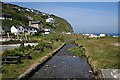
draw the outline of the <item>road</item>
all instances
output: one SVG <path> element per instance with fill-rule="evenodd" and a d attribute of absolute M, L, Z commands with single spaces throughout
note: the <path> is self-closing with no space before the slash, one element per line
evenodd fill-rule
<path fill-rule="evenodd" d="M 41 79 L 43 80 L 44 77 L 44 79 L 49 78 L 68 78 L 66 79 L 71 78 L 93 78 L 94 76 L 92 72 L 91 71 L 90 65 L 87 62 L 86 58 L 82 58 L 73 56 L 73 53 L 72 53 L 67 49 L 72 48 L 77 46 L 74 44 L 68 44 L 66 45 L 54 56 L 43 65 L 30 79 Z"/>

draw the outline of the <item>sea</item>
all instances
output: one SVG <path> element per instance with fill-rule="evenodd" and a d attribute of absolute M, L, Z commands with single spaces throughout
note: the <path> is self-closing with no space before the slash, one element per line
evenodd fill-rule
<path fill-rule="evenodd" d="M 105 34 L 109 36 L 119 36 L 120 38 L 120 33 L 78 33 L 81 34 L 92 34 L 96 35 Z"/>

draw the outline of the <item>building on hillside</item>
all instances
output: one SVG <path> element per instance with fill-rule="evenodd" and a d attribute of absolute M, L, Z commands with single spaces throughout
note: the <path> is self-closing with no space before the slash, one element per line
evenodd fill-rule
<path fill-rule="evenodd" d="M 14 33 L 15 35 L 18 34 L 23 34 L 25 33 L 34 34 L 36 33 L 40 30 L 36 28 L 31 26 L 12 26 L 11 29 L 11 33 Z"/>
<path fill-rule="evenodd" d="M 30 16 L 26 16 L 26 17 L 29 21 L 33 21 L 33 18 Z"/>
<path fill-rule="evenodd" d="M 9 14 L 4 14 L 0 15 L 0 20 L 12 20 L 12 16 Z"/>
<path fill-rule="evenodd" d="M 51 23 L 55 23 L 55 20 L 53 18 L 49 18 L 45 20 L 47 21 L 45 22 Z"/>
<path fill-rule="evenodd" d="M 30 20 L 29 22 L 29 26 L 32 26 L 39 29 L 43 28 L 43 22 L 41 21 L 34 21 Z"/>
<path fill-rule="evenodd" d="M 38 32 L 39 30 L 40 29 L 30 26 L 23 26 L 24 30 L 24 33 L 34 34 Z"/>
<path fill-rule="evenodd" d="M 11 33 L 14 33 L 15 35 L 19 34 L 23 34 L 24 32 L 24 28 L 21 26 L 12 26 L 11 29 Z"/>
<path fill-rule="evenodd" d="M 41 33 L 44 34 L 50 34 L 51 30 L 52 29 L 43 28 L 42 30 L 41 28 Z"/>

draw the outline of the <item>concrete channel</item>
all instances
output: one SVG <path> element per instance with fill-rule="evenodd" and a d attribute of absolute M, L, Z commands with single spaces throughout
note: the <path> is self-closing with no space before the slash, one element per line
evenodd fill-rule
<path fill-rule="evenodd" d="M 86 58 L 75 57 L 72 52 L 71 52 L 67 49 L 75 47 L 78 45 L 74 44 L 67 44 L 63 47 L 61 47 L 63 48 L 59 50 L 61 51 L 59 51 L 50 59 L 42 65 L 43 66 L 38 67 L 37 71 L 32 75 L 31 76 L 29 79 L 30 80 L 34 80 L 38 79 L 41 80 L 58 79 L 62 80 L 65 79 L 82 79 L 80 78 L 85 79 L 92 79 L 94 80 L 94 73 L 93 75 L 92 70 Z"/>

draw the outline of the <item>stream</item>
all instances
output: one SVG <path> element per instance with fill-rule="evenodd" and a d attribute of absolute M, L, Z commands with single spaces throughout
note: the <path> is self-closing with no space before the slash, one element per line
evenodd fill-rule
<path fill-rule="evenodd" d="M 71 52 L 67 49 L 72 48 L 78 46 L 74 44 L 66 44 L 60 51 L 55 54 L 57 55 L 55 55 L 49 60 L 36 72 L 35 73 L 30 79 L 42 79 L 40 80 L 51 78 L 65 78 L 69 79 L 74 78 L 80 79 L 78 78 L 94 78 L 94 76 L 91 69 L 90 65 L 88 63 L 86 58 L 74 57 L 72 52 Z"/>

